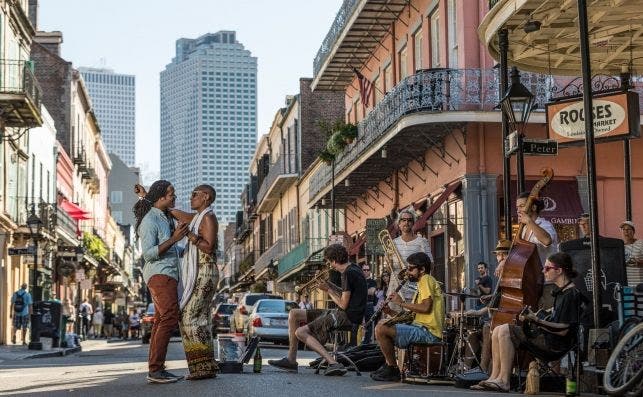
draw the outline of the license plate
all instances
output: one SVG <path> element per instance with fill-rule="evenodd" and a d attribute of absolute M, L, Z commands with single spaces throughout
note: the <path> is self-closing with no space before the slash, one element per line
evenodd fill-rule
<path fill-rule="evenodd" d="M 274 326 L 286 326 L 287 324 L 287 320 L 285 319 L 272 319 L 271 321 L 271 325 Z"/>

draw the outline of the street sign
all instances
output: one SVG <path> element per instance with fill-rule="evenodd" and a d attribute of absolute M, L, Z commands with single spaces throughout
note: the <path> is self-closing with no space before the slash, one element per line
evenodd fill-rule
<path fill-rule="evenodd" d="M 27 255 L 33 255 L 35 252 L 35 247 L 33 246 L 27 246 L 29 247 L 17 248 L 8 248 L 8 253 L 10 256 Z"/>
<path fill-rule="evenodd" d="M 549 139 L 540 140 L 524 138 L 523 143 L 523 153 L 527 155 L 558 155 L 558 141 Z"/>

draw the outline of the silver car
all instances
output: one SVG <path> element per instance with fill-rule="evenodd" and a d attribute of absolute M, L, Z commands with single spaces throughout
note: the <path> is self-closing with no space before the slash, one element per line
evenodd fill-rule
<path fill-rule="evenodd" d="M 276 343 L 288 343 L 288 314 L 290 310 L 300 308 L 296 302 L 279 299 L 262 299 L 257 302 L 249 316 L 247 334 L 249 339 L 257 335 L 263 341 L 270 341 Z"/>

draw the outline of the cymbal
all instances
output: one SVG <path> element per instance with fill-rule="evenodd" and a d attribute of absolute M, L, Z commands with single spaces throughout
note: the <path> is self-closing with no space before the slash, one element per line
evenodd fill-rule
<path fill-rule="evenodd" d="M 462 298 L 477 298 L 481 297 L 479 295 L 475 295 L 463 293 L 453 292 L 445 292 L 445 294 L 452 296 L 456 296 Z"/>

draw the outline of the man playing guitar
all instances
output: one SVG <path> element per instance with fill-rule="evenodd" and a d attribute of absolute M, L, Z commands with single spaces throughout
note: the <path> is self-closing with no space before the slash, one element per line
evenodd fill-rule
<path fill-rule="evenodd" d="M 409 256 L 407 260 L 408 264 L 407 273 L 408 280 L 418 284 L 418 290 L 413 303 L 405 303 L 396 291 L 388 297 L 403 308 L 416 314 L 412 324 L 399 323 L 386 326 L 386 321 L 378 323 L 375 329 L 375 335 L 386 361 L 383 366 L 371 374 L 372 379 L 378 381 L 400 381 L 400 371 L 395 359 L 394 347 L 405 348 L 413 343 L 426 343 L 439 342 L 442 338 L 442 332 L 445 314 L 444 309 L 444 303 L 440 287 L 436 279 L 429 275 L 432 263 L 428 255 L 422 252 L 418 252 Z"/>
<path fill-rule="evenodd" d="M 550 321 L 539 319 L 535 314 L 530 312 L 519 316 L 519 320 L 533 324 L 540 332 L 536 335 L 526 335 L 523 326 L 508 324 L 501 324 L 492 331 L 492 371 L 489 379 L 472 386 L 473 390 L 508 391 L 510 386 L 510 376 L 514 361 L 514 355 L 517 348 L 525 349 L 541 356 L 553 356 L 557 353 L 563 354 L 571 348 L 576 340 L 576 336 L 581 302 L 581 296 L 572 281 L 578 273 L 574 270 L 571 257 L 562 251 L 549 256 L 546 261 L 542 271 L 544 275 L 546 282 L 555 284 L 557 288 L 551 293 L 554 297 L 554 305 Z"/>

